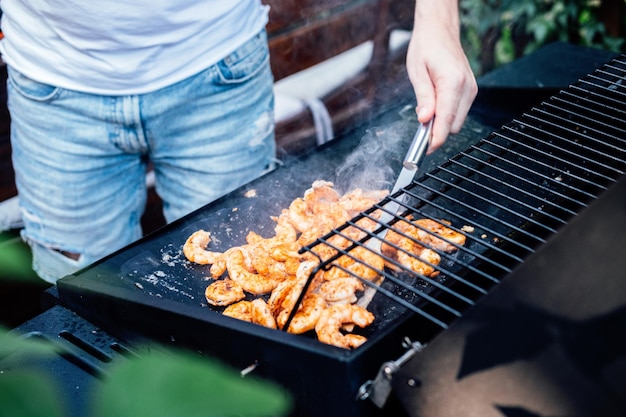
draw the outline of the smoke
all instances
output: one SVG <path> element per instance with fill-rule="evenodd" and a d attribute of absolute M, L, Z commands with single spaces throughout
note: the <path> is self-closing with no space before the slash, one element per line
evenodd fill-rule
<path fill-rule="evenodd" d="M 401 120 L 386 126 L 372 128 L 367 131 L 354 151 L 346 157 L 344 163 L 336 168 L 335 177 L 335 185 L 338 191 L 343 193 L 356 188 L 360 188 L 366 191 L 384 189 L 391 190 L 397 176 L 396 170 L 400 165 L 405 152 L 400 144 L 413 136 L 410 130 L 412 125 L 405 120 Z"/>

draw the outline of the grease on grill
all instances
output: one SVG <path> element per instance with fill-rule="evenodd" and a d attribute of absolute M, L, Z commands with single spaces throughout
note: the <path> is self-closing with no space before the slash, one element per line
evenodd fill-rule
<path fill-rule="evenodd" d="M 427 244 L 442 251 L 452 252 L 465 243 L 465 236 L 431 220 L 407 217 L 398 223 L 398 228 L 389 232 L 387 241 L 381 248 L 382 256 L 363 246 L 352 247 L 353 243 L 365 237 L 379 225 L 375 219 L 380 218 L 380 210 L 375 211 L 371 219 L 362 218 L 355 225 L 344 229 L 343 233 L 331 236 L 327 242 L 316 246 L 314 251 L 300 253 L 300 249 L 311 244 L 381 200 L 389 193 L 384 190 L 365 192 L 359 188 L 341 196 L 334 188 L 333 183 L 319 180 L 314 182 L 301 198 L 297 198 L 277 217 L 271 217 L 276 223 L 274 236 L 265 238 L 254 232 L 248 233 L 245 245 L 231 248 L 222 253 L 209 250 L 210 232 L 199 230 L 190 236 L 183 247 L 184 254 L 192 262 L 210 266 L 210 274 L 215 281 L 208 286 L 205 295 L 212 306 L 227 306 L 223 314 L 271 328 L 284 328 L 291 317 L 287 331 L 299 334 L 315 331 L 319 341 L 347 349 L 357 347 L 367 340 L 364 336 L 351 333 L 355 326 L 366 327 L 374 321 L 374 315 L 363 306 L 356 304 L 367 280 L 380 286 L 384 267 L 397 270 L 399 264 L 422 275 L 434 276 L 438 273 L 434 267 L 441 260 L 436 252 L 423 246 Z M 320 263 L 335 258 L 328 270 L 317 270 Z M 300 297 L 307 283 L 307 293 Z M 314 269 L 316 275 L 308 282 Z M 291 314 L 297 303 L 297 311 Z"/>

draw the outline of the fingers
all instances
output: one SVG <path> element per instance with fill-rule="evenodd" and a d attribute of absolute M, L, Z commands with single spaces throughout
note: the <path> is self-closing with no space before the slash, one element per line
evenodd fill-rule
<path fill-rule="evenodd" d="M 436 85 L 435 89 L 436 95 L 435 121 L 433 127 L 433 135 L 428 153 L 432 153 L 444 144 L 450 133 L 458 133 L 461 129 L 468 113 L 477 93 L 477 86 L 474 78 L 471 72 L 462 72 L 455 75 L 449 75 L 444 78 L 435 81 Z M 421 123 L 425 121 L 420 119 Z"/>
<path fill-rule="evenodd" d="M 417 102 L 416 113 L 419 121 L 424 124 L 434 117 L 433 134 L 428 151 L 428 153 L 432 153 L 443 145 L 450 133 L 458 133 L 461 129 L 478 90 L 475 78 L 464 55 L 445 54 L 440 51 L 434 58 L 426 53 L 419 55 L 415 54 L 408 62 L 409 77 L 413 86 Z"/>

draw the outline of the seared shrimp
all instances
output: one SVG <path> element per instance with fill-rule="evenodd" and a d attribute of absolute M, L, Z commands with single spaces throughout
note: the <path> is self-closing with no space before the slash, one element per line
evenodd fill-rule
<path fill-rule="evenodd" d="M 312 229 L 316 226 L 316 222 L 314 218 L 308 214 L 308 209 L 307 204 L 304 199 L 300 198 L 296 198 L 290 205 L 287 212 L 291 223 L 297 231 L 302 232 Z"/>
<path fill-rule="evenodd" d="M 315 206 L 326 205 L 339 200 L 339 193 L 334 189 L 334 185 L 332 182 L 320 180 L 313 181 L 312 188 L 305 190 L 303 199 L 306 203 L 308 208 L 314 212 Z"/>
<path fill-rule="evenodd" d="M 280 262 L 285 262 L 291 259 L 297 259 L 301 257 L 299 253 L 300 246 L 295 242 L 291 242 L 287 243 L 283 243 L 272 247 L 270 251 L 269 256 L 273 259 Z"/>
<path fill-rule="evenodd" d="M 358 246 L 349 252 L 350 255 L 343 255 L 335 262 L 342 267 L 335 267 L 329 270 L 323 277 L 327 280 L 331 280 L 353 276 L 356 276 L 362 279 L 370 281 L 375 281 L 380 275 L 378 271 L 382 271 L 385 263 L 384 258 L 363 246 Z"/>
<path fill-rule="evenodd" d="M 284 326 L 290 314 L 302 292 L 312 269 L 316 266 L 316 262 L 306 261 L 301 264 L 297 272 L 296 278 L 279 283 L 272 292 L 268 303 L 270 310 L 276 319 L 277 323 L 280 327 Z M 310 285 L 309 289 L 310 293 L 316 290 L 318 278 L 314 278 L 314 282 Z"/>
<path fill-rule="evenodd" d="M 230 278 L 237 283 L 246 291 L 253 294 L 260 295 L 271 292 L 277 285 L 276 281 L 268 277 L 251 272 L 246 268 L 244 255 L 241 249 L 234 249 L 226 259 L 227 270 Z"/>
<path fill-rule="evenodd" d="M 252 322 L 268 328 L 277 329 L 276 322 L 269 309 L 268 306 L 264 300 L 259 298 L 252 301 L 251 304 L 252 304 L 251 309 Z"/>
<path fill-rule="evenodd" d="M 348 193 L 344 194 L 338 201 L 343 208 L 348 211 L 351 217 L 355 216 L 359 213 L 368 209 L 388 195 L 389 191 L 385 190 L 366 192 L 359 188 L 357 188 Z"/>
<path fill-rule="evenodd" d="M 340 304 L 350 304 L 357 301 L 356 292 L 364 290 L 364 285 L 359 279 L 352 277 L 346 277 L 324 282 L 319 289 L 319 293 L 326 301 L 329 305 Z"/>
<path fill-rule="evenodd" d="M 252 322 L 252 302 L 244 300 L 230 305 L 224 310 L 222 314 L 230 317 L 245 321 Z"/>
<path fill-rule="evenodd" d="M 313 293 L 309 293 L 304 298 L 301 303 L 288 328 L 288 332 L 296 334 L 301 334 L 314 329 L 323 311 L 327 307 L 327 303 L 321 295 Z M 286 323 L 288 315 L 283 317 L 285 321 L 281 325 L 282 328 Z"/>
<path fill-rule="evenodd" d="M 183 246 L 183 252 L 186 258 L 190 261 L 199 264 L 213 264 L 222 254 L 219 252 L 215 252 L 207 250 L 206 249 L 210 241 L 210 232 L 202 230 L 199 230 L 195 232 L 188 238 Z"/>
<path fill-rule="evenodd" d="M 226 259 L 235 248 L 230 248 L 217 257 L 210 267 L 210 272 L 211 276 L 215 279 L 219 279 L 227 270 L 226 263 Z"/>
<path fill-rule="evenodd" d="M 419 274 L 427 276 L 434 276 L 439 272 L 433 267 L 439 264 L 441 259 L 438 253 L 428 248 L 424 247 L 419 239 L 420 236 L 419 231 L 428 236 L 428 233 L 422 231 L 409 221 L 397 221 L 395 228 L 407 235 L 405 236 L 399 233 L 394 230 L 390 230 L 385 237 L 386 242 L 382 245 L 381 250 L 384 255 L 390 258 L 395 259 L 401 264 L 407 268 Z M 385 262 L 387 267 L 398 270 L 398 266 L 390 262 Z M 392 243 L 400 248 L 398 249 L 387 243 Z"/>
<path fill-rule="evenodd" d="M 238 284 L 230 279 L 219 280 L 212 283 L 205 289 L 205 296 L 208 303 L 215 306 L 226 306 L 239 301 L 245 298 L 245 295 L 242 287 Z"/>
<path fill-rule="evenodd" d="M 441 259 L 437 253 L 430 249 L 422 247 L 419 245 L 411 245 L 408 249 L 411 253 L 409 254 L 403 251 L 398 251 L 398 260 L 401 264 L 415 272 L 422 275 L 431 277 L 435 276 L 440 272 L 435 270 L 434 266 L 439 264 Z"/>
<path fill-rule="evenodd" d="M 455 251 L 459 246 L 463 246 L 467 240 L 465 235 L 443 225 L 442 223 L 449 225 L 449 222 L 443 221 L 439 222 L 428 219 L 418 219 L 414 223 L 435 234 L 432 234 L 416 228 L 417 239 L 427 245 L 439 250 L 447 252 Z M 434 236 L 437 235 L 443 239 Z"/>
<path fill-rule="evenodd" d="M 374 315 L 362 307 L 352 304 L 340 305 L 331 306 L 323 311 L 315 327 L 319 341 L 339 347 L 348 349 L 357 347 L 364 343 L 367 339 L 361 335 L 351 334 L 344 334 L 339 330 L 346 324 L 354 324 L 362 328 L 371 324 L 374 320 Z"/>

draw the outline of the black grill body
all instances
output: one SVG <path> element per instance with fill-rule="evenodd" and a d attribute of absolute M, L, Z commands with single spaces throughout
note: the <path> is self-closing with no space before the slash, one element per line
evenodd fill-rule
<path fill-rule="evenodd" d="M 623 233 L 626 227 L 626 182 L 623 178 L 578 215 L 553 238 L 543 245 L 466 315 L 432 341 L 397 373 L 393 383 L 395 393 L 412 416 L 492 415 L 497 416 L 531 415 L 542 416 L 622 416 L 626 407 L 626 346 L 623 335 L 626 318 L 626 282 L 624 278 L 626 238 Z"/>

